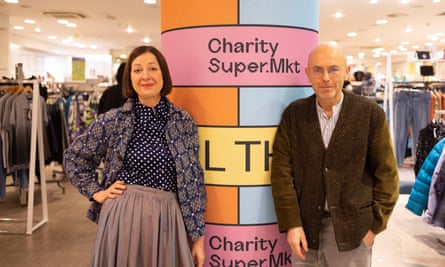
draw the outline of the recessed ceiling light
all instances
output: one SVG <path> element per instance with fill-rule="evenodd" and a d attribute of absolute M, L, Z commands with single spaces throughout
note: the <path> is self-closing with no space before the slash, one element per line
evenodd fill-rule
<path fill-rule="evenodd" d="M 356 37 L 358 34 L 355 32 L 351 32 L 346 35 L 349 37 Z"/>
<path fill-rule="evenodd" d="M 53 35 L 51 35 L 47 37 L 49 38 L 47 39 L 53 40 L 57 39 L 57 37 Z"/>
<path fill-rule="evenodd" d="M 19 1 L 17 0 L 4 0 L 4 2 L 14 4 L 19 3 Z"/>
<path fill-rule="evenodd" d="M 385 48 L 380 47 L 378 48 L 376 48 L 372 50 L 374 53 L 380 53 L 385 50 L 383 49 Z"/>
<path fill-rule="evenodd" d="M 335 14 L 335 18 L 339 18 L 343 17 L 343 14 L 340 12 L 336 12 Z"/>
<path fill-rule="evenodd" d="M 73 28 L 77 27 L 77 24 L 72 22 L 70 22 L 65 25 L 68 27 Z"/>
<path fill-rule="evenodd" d="M 405 28 L 405 32 L 411 32 L 414 30 L 410 27 L 406 27 L 408 28 Z"/>
<path fill-rule="evenodd" d="M 151 41 L 152 40 L 148 37 L 145 37 L 143 40 L 144 43 L 150 43 Z"/>
<path fill-rule="evenodd" d="M 59 19 L 58 18 L 57 23 L 62 24 L 67 24 L 68 22 L 68 20 L 64 19 Z"/>
<path fill-rule="evenodd" d="M 156 4 L 157 1 L 155 0 L 144 0 L 144 3 L 147 4 Z"/>
<path fill-rule="evenodd" d="M 381 39 L 380 38 L 376 38 L 375 41 L 376 43 L 380 43 L 381 41 Z"/>
<path fill-rule="evenodd" d="M 34 20 L 30 19 L 26 19 L 25 18 L 24 23 L 29 24 L 34 24 L 37 22 Z"/>
<path fill-rule="evenodd" d="M 38 27 L 37 27 L 33 30 L 36 32 L 41 32 L 41 29 Z"/>
<path fill-rule="evenodd" d="M 61 41 L 64 43 L 71 43 L 75 40 L 71 37 L 68 38 L 64 39 Z"/>
<path fill-rule="evenodd" d="M 380 25 L 389 23 L 388 22 L 388 20 L 384 19 L 379 19 L 381 20 L 377 20 L 376 23 L 376 24 Z"/>
<path fill-rule="evenodd" d="M 79 43 L 74 43 L 73 45 L 76 47 L 80 48 L 84 48 L 87 46 L 85 44 Z"/>
<path fill-rule="evenodd" d="M 17 25 L 17 26 L 12 27 L 16 30 L 24 30 L 24 26 Z"/>
<path fill-rule="evenodd" d="M 130 26 L 128 26 L 126 30 L 127 33 L 133 33 L 134 31 L 134 29 Z"/>

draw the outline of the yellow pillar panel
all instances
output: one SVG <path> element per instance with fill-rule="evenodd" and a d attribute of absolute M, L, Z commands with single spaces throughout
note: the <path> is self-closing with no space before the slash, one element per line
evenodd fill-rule
<path fill-rule="evenodd" d="M 266 127 L 262 128 L 256 127 L 231 128 L 211 127 L 199 127 L 200 145 L 200 160 L 205 172 L 205 180 L 206 184 L 221 185 L 265 185 L 270 184 L 270 168 L 272 153 L 272 145 L 276 127 Z"/>

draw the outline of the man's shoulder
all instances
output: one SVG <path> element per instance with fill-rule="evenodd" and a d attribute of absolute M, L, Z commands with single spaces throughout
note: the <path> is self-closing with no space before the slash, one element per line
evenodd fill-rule
<path fill-rule="evenodd" d="M 363 108 L 381 108 L 373 99 L 363 96 L 352 93 L 346 92 L 344 92 L 344 97 L 345 95 L 344 102 L 345 103 L 355 103 L 356 108 L 362 107 Z"/>
<path fill-rule="evenodd" d="M 287 107 L 287 109 L 297 109 L 305 107 L 309 105 L 314 106 L 315 100 L 315 95 L 313 95 L 306 97 L 293 100 Z"/>

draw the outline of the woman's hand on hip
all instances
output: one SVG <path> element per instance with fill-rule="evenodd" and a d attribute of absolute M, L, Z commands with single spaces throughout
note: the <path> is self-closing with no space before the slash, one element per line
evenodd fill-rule
<path fill-rule="evenodd" d="M 100 191 L 96 193 L 93 195 L 93 199 L 97 202 L 101 204 L 107 199 L 114 199 L 118 196 L 123 194 L 123 192 L 126 188 L 125 183 L 122 181 L 117 180 L 116 182 L 115 182 L 105 190 Z"/>

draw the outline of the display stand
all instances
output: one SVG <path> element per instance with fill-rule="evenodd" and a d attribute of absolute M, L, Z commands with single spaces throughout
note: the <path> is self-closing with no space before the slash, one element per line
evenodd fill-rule
<path fill-rule="evenodd" d="M 7 218 L 0 218 L 0 220 L 5 222 L 20 221 L 26 221 L 26 227 L 25 234 L 30 235 L 36 230 L 46 223 L 48 222 L 48 210 L 47 193 L 45 172 L 44 159 L 44 151 L 42 119 L 39 86 L 39 82 L 37 81 L 32 81 L 33 85 L 32 114 L 33 114 L 31 124 L 31 132 L 29 174 L 28 200 L 27 207 L 27 213 L 26 220 Z M 35 182 L 36 152 L 38 152 L 39 161 L 40 179 L 41 202 L 42 208 L 42 219 L 34 224 L 34 204 Z M 0 229 L 0 233 L 23 234 L 23 232 L 17 232 L 1 231 Z M 20 85 L 20 82 L 14 82 Z M 9 81 L 10 84 L 14 81 Z"/>
<path fill-rule="evenodd" d="M 393 144 L 395 144 L 394 133 L 394 125 L 393 98 L 393 93 L 392 72 L 392 62 L 391 55 L 389 52 L 387 56 L 386 69 L 386 74 L 384 92 L 384 98 L 383 107 L 387 115 L 389 112 L 389 123 L 390 133 L 392 140 Z"/>

